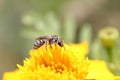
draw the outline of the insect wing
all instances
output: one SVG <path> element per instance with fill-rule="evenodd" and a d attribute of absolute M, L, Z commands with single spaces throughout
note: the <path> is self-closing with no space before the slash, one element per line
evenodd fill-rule
<path fill-rule="evenodd" d="M 42 36 L 37 38 L 34 40 L 44 39 L 48 39 L 52 37 L 49 36 Z"/>

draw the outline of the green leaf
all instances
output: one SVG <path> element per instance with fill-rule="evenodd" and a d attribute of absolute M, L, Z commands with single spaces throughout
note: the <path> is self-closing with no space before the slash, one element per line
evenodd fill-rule
<path fill-rule="evenodd" d="M 83 25 L 81 29 L 81 31 L 79 37 L 79 41 L 82 41 L 87 40 L 89 42 L 93 41 L 92 40 L 92 28 L 90 24 L 87 23 Z"/>
<path fill-rule="evenodd" d="M 68 42 L 74 42 L 75 34 L 76 27 L 75 22 L 75 20 L 73 16 L 69 14 L 67 15 L 66 15 L 64 23 L 64 28 L 63 26 L 64 29 L 64 33 L 63 31 L 64 36 L 63 34 L 65 40 Z"/>

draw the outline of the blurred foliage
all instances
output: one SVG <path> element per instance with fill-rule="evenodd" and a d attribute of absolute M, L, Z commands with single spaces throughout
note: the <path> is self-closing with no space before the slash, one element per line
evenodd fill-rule
<path fill-rule="evenodd" d="M 64 42 L 76 42 L 76 40 L 75 39 L 77 32 L 76 28 L 77 30 L 77 28 L 74 17 L 72 16 L 74 15 L 68 14 L 65 16 L 63 21 L 61 21 L 61 18 L 57 17 L 53 12 L 49 12 L 49 13 L 43 15 L 42 13 L 41 15 L 34 12 L 26 14 L 25 14 L 22 19 L 22 22 L 26 25 L 25 28 L 24 27 L 21 33 L 21 34 L 24 38 L 32 40 L 36 38 L 41 36 L 52 35 L 58 35 L 64 40 L 66 41 Z M 91 43 L 92 35 L 92 28 L 90 24 L 88 23 L 84 23 L 86 24 L 82 25 L 79 31 L 82 31 L 78 34 L 77 38 L 78 36 L 78 40 L 77 42 L 84 41 L 84 40 L 88 40 L 89 42 L 90 43 Z M 88 35 L 89 33 L 89 37 Z"/>
<path fill-rule="evenodd" d="M 41 36 L 50 34 L 49 35 L 52 33 L 58 35 L 60 34 L 60 24 L 58 20 L 56 18 L 53 13 L 49 13 L 44 16 L 43 16 L 39 14 L 39 15 L 35 13 L 30 13 L 32 14 L 24 15 L 22 21 L 25 25 L 26 23 L 26 26 L 22 33 L 23 36 L 29 38 L 35 38 Z"/>
<path fill-rule="evenodd" d="M 32 8 L 32 10 L 39 12 L 45 13 L 49 11 L 50 10 L 57 12 L 58 12 L 58 11 L 62 4 L 66 2 L 68 0 L 49 0 L 51 1 L 47 0 L 29 0 L 29 4 Z"/>

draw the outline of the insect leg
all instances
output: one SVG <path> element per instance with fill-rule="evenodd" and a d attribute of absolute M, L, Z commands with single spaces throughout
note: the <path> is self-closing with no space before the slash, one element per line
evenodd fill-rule
<path fill-rule="evenodd" d="M 53 44 L 52 41 L 49 40 L 50 49 L 51 47 L 53 50 L 52 45 Z"/>
<path fill-rule="evenodd" d="M 46 40 L 45 41 L 45 47 L 47 51 L 47 44 L 48 44 Z"/>

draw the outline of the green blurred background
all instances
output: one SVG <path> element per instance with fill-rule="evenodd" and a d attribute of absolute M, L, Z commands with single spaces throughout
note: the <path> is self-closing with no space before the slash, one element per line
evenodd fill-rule
<path fill-rule="evenodd" d="M 34 39 L 37 37 L 41 36 L 54 34 L 58 35 L 67 42 L 77 43 L 82 41 L 84 40 L 88 40 L 90 45 L 89 46 L 90 50 L 89 55 L 88 55 L 90 59 L 106 59 L 99 57 L 104 55 L 104 51 L 101 47 L 101 45 L 97 36 L 100 29 L 107 26 L 111 26 L 116 28 L 116 29 L 120 30 L 120 1 L 118 0 L 0 0 L 0 77 L 1 79 L 3 73 L 7 71 L 11 71 L 17 69 L 16 63 L 21 64 L 22 64 L 24 58 L 30 56 L 28 55 L 29 51 L 29 50 L 33 48 Z M 115 57 L 117 59 L 114 63 L 117 65 L 117 69 L 113 64 L 112 67 L 117 71 L 113 72 L 117 75 L 119 75 L 120 73 L 120 60 L 119 62 L 120 53 L 119 48 L 120 48 L 119 44 L 119 40 L 118 39 L 118 43 L 115 49 L 116 49 L 114 53 L 116 55 L 117 53 L 117 58 Z"/>

